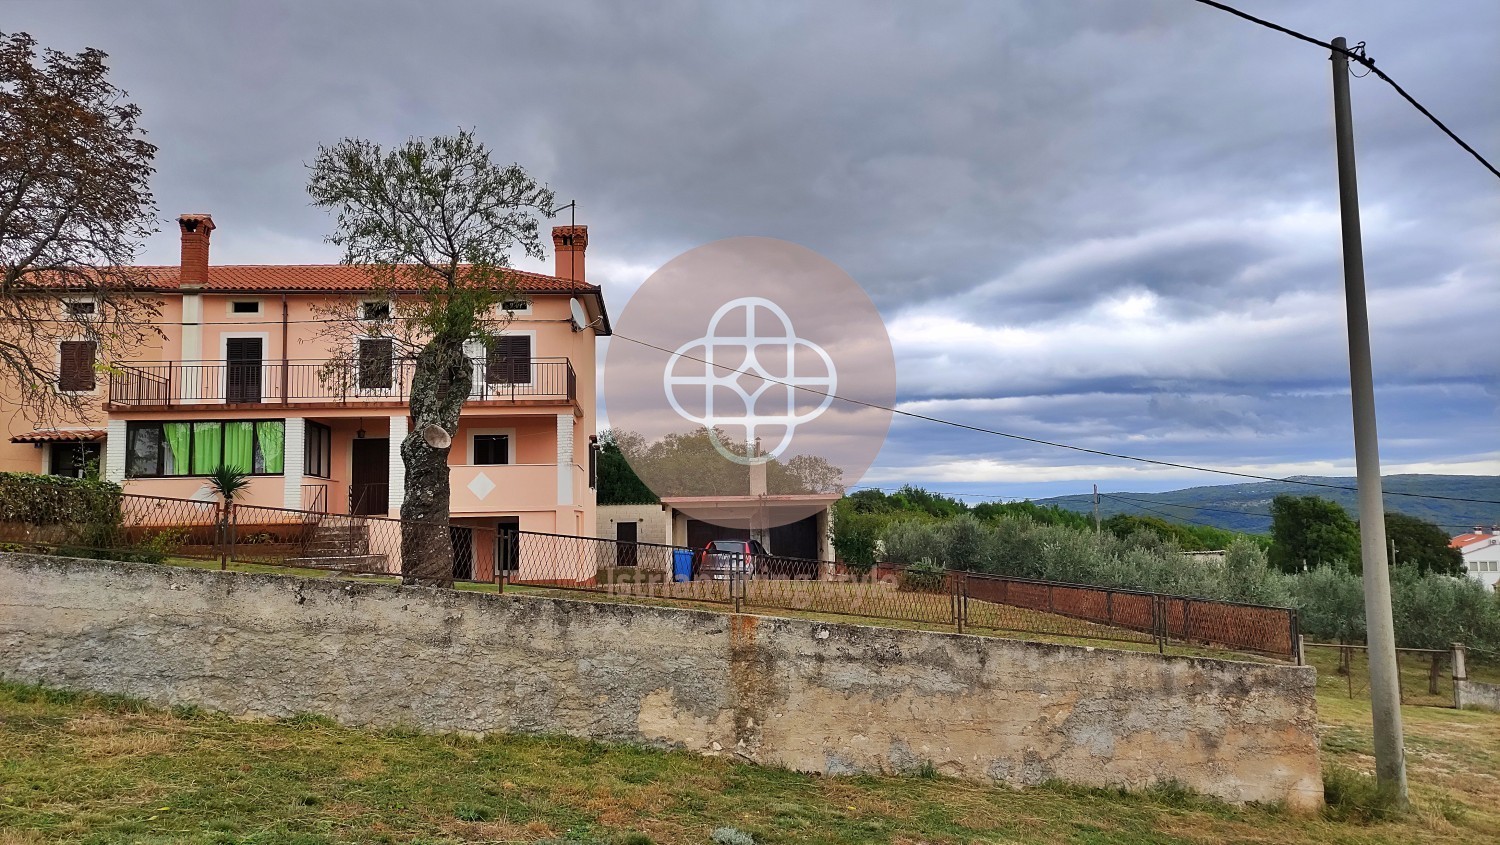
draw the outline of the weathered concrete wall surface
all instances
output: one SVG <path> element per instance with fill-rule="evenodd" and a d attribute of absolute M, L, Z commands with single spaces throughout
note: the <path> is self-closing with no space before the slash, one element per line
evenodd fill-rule
<path fill-rule="evenodd" d="M 1322 801 L 1312 670 L 848 625 L 654 608 L 0 554 L 0 674 L 14 680 L 122 693 L 161 703 L 189 703 L 245 716 L 321 713 L 348 724 L 409 725 L 440 731 L 549 732 L 684 748 L 821 773 L 903 771 L 931 763 L 945 775 L 1025 786 L 1054 778 L 1088 785 L 1138 787 L 1171 780 L 1230 801 L 1283 801 L 1294 807 L 1316 807 Z"/>
<path fill-rule="evenodd" d="M 1500 712 L 1500 684 L 1494 684 L 1455 679 L 1454 684 L 1456 706 L 1461 709 L 1466 708 L 1476 708 Z"/>

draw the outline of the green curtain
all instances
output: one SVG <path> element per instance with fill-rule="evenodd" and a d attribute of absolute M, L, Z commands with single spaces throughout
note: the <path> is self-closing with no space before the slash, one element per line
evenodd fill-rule
<path fill-rule="evenodd" d="M 280 420 L 262 421 L 255 424 L 262 466 L 257 471 L 273 474 L 281 474 L 284 469 L 284 451 L 285 441 L 284 422 Z"/>
<path fill-rule="evenodd" d="M 245 472 L 253 472 L 254 423 L 247 421 L 224 422 L 224 457 L 223 461 L 225 466 Z"/>
<path fill-rule="evenodd" d="M 223 424 L 219 422 L 194 422 L 193 427 L 193 460 L 192 475 L 207 475 L 218 467 L 222 459 L 222 442 Z"/>
<path fill-rule="evenodd" d="M 164 438 L 167 442 L 172 463 L 165 471 L 165 475 L 188 475 L 190 471 L 191 423 L 163 423 Z"/>

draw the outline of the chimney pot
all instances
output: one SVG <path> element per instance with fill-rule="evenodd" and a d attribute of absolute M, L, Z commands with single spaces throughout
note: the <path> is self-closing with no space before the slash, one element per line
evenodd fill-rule
<path fill-rule="evenodd" d="M 586 278 L 585 267 L 585 255 L 588 243 L 588 235 L 587 226 L 575 225 L 553 227 L 552 233 L 555 255 L 555 277 L 584 282 Z"/>

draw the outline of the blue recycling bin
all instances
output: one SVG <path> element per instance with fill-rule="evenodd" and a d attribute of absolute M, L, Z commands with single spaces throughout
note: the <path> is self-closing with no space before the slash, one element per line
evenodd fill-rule
<path fill-rule="evenodd" d="M 678 582 L 690 582 L 692 578 L 693 549 L 673 549 L 673 581 Z"/>

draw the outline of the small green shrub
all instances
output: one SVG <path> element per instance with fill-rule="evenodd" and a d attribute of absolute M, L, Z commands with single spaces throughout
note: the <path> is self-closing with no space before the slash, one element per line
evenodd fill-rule
<path fill-rule="evenodd" d="M 482 822 L 492 820 L 494 816 L 494 812 L 491 808 L 480 805 L 474 805 L 460 804 L 455 807 L 454 812 L 455 818 L 461 821 L 472 822 Z"/>
<path fill-rule="evenodd" d="M 1330 764 L 1324 768 L 1323 776 L 1325 796 L 1324 816 L 1335 821 L 1368 824 L 1397 817 L 1401 812 L 1396 793 L 1381 786 L 1375 777 L 1341 766 Z"/>
<path fill-rule="evenodd" d="M 910 592 L 941 592 L 946 580 L 946 572 L 945 568 L 928 559 L 909 566 L 901 572 L 899 582 L 899 589 Z"/>

